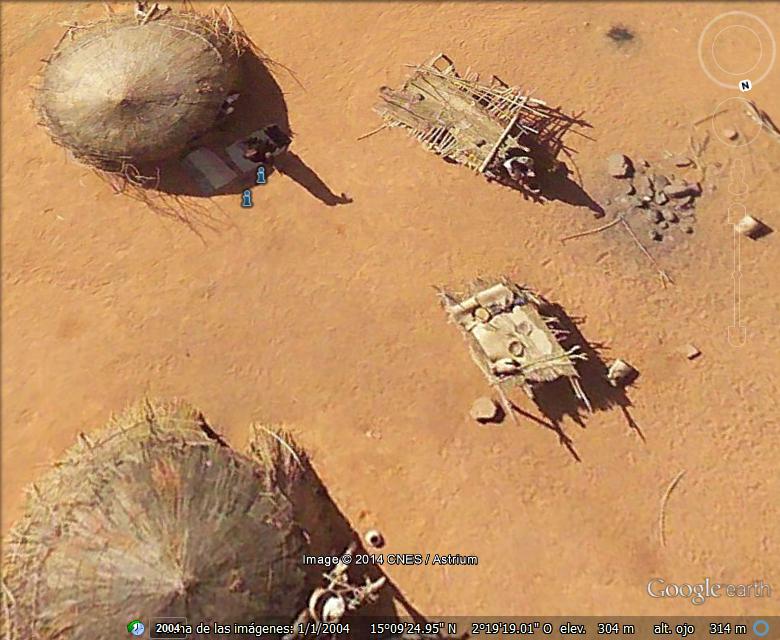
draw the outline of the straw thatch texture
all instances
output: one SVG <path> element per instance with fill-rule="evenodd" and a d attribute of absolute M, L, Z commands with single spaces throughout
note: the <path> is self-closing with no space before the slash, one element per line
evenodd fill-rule
<path fill-rule="evenodd" d="M 83 439 L 31 493 L 25 517 L 14 527 L 5 545 L 3 595 L 3 640 L 113 640 L 122 635 L 122 625 L 136 616 L 146 621 L 154 617 L 185 616 L 191 621 L 216 620 L 227 624 L 271 617 L 293 618 L 309 594 L 299 562 L 306 543 L 294 519 L 292 502 L 278 486 L 277 477 L 291 477 L 293 459 L 274 448 L 264 456 L 263 465 L 233 451 L 216 436 L 199 413 L 188 406 L 146 403 L 125 412 L 92 441 Z"/>
<path fill-rule="evenodd" d="M 518 138 L 527 134 L 535 135 L 548 116 L 544 102 L 530 97 L 518 88 L 509 86 L 494 78 L 491 84 L 480 83 L 477 74 L 469 74 L 464 78 L 458 74 L 451 60 L 443 54 L 439 54 L 425 64 L 417 66 L 399 91 L 385 86 L 379 90 L 381 99 L 374 109 L 384 120 L 387 126 L 403 128 L 431 151 L 483 174 L 496 158 L 503 158 L 504 152 L 519 146 Z"/>
<path fill-rule="evenodd" d="M 208 16 L 187 11 L 164 13 L 144 23 L 132 15 L 116 15 L 89 25 L 71 27 L 50 56 L 41 78 L 36 104 L 42 122 L 55 142 L 68 148 L 76 158 L 100 169 L 112 172 L 125 172 L 128 166 L 149 167 L 182 151 L 191 140 L 212 128 L 227 94 L 236 87 L 239 67 L 237 60 L 250 43 L 226 16 L 233 14 L 217 13 Z"/>

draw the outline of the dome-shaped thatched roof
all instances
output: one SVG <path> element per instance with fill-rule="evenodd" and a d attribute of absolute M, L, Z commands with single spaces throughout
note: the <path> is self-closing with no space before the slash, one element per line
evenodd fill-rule
<path fill-rule="evenodd" d="M 265 453 L 253 460 L 235 452 L 216 436 L 198 412 L 184 405 L 163 405 L 145 403 L 124 413 L 93 441 L 83 439 L 31 493 L 26 514 L 14 528 L 4 547 L 4 640 L 114 640 L 122 635 L 123 625 L 136 617 L 148 621 L 155 617 L 185 616 L 192 622 L 210 620 L 230 624 L 277 617 L 292 620 L 309 595 L 300 563 L 306 542 L 294 519 L 294 509 L 284 485 L 295 480 L 296 453 L 269 436 Z"/>
<path fill-rule="evenodd" d="M 51 55 L 43 72 L 36 101 L 42 122 L 54 140 L 71 150 L 75 157 L 103 170 L 122 171 L 128 164 L 137 167 L 151 166 L 180 152 L 191 140 L 212 128 L 227 94 L 234 89 L 238 76 L 238 59 L 250 42 L 218 13 L 208 16 L 188 11 L 162 13 L 145 22 L 132 15 L 117 15 L 86 26 L 71 27 Z"/>

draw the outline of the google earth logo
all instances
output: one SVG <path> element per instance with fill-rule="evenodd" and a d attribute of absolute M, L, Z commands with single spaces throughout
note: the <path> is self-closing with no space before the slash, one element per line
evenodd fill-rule
<path fill-rule="evenodd" d="M 145 629 L 145 625 L 139 620 L 132 620 L 127 626 L 128 632 L 134 636 L 140 636 L 144 633 Z"/>

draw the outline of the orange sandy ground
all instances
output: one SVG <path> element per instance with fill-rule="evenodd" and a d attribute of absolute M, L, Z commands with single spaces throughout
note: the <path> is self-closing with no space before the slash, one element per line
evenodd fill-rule
<path fill-rule="evenodd" d="M 776 589 L 771 599 L 712 601 L 695 612 L 710 614 L 780 614 L 780 503 L 777 358 L 780 348 L 776 236 L 742 244 L 742 314 L 749 340 L 739 349 L 726 342 L 732 318 L 732 232 L 727 223 L 727 184 L 701 199 L 695 235 L 652 249 L 677 282 L 665 291 L 642 256 L 619 229 L 562 245 L 558 237 L 598 224 L 585 209 L 557 203 L 538 205 L 426 153 L 398 131 L 355 140 L 379 124 L 371 109 L 381 84 L 398 85 L 407 71 L 402 67 L 444 50 L 459 64 L 533 89 L 551 104 L 586 113 L 594 140 L 570 138 L 586 188 L 597 200 L 606 192 L 605 155 L 618 150 L 653 160 L 686 149 L 691 124 L 733 94 L 706 79 L 695 54 L 699 33 L 724 4 L 284 3 L 242 3 L 232 8 L 267 53 L 293 70 L 305 89 L 281 72 L 298 153 L 336 193 L 346 191 L 355 203 L 330 209 L 282 175 L 257 191 L 254 210 L 242 210 L 236 196 L 209 201 L 213 229 L 200 225 L 201 236 L 118 195 L 50 143 L 28 108 L 29 83 L 63 28 L 58 24 L 100 13 L 99 3 L 2 3 L 2 174 L 3 240 L 2 531 L 21 514 L 23 491 L 83 431 L 102 425 L 111 412 L 146 394 L 189 398 L 239 446 L 253 419 L 287 424 L 307 447 L 336 501 L 358 529 L 378 525 L 390 541 L 386 551 L 476 554 L 479 567 L 406 567 L 387 570 L 415 606 L 427 615 L 693 613 L 690 602 L 651 600 L 645 591 L 648 579 L 745 582 L 763 578 Z M 629 396 L 646 442 L 628 427 L 620 409 L 596 412 L 583 427 L 563 422 L 582 461 L 577 464 L 553 433 L 529 420 L 479 428 L 466 417 L 472 400 L 488 391 L 455 328 L 447 325 L 431 285 L 460 284 L 480 275 L 503 273 L 530 286 L 584 319 L 583 334 L 642 371 Z M 738 156 L 747 163 L 747 209 L 776 228 L 780 146 L 764 134 L 746 152 L 712 140 L 705 159 L 728 166 Z M 749 95 L 779 120 L 778 68 Z M 688 471 L 669 501 L 666 548 L 658 540 L 659 501 L 669 481 L 682 469 Z M 639 37 L 620 48 L 603 35 L 613 23 L 626 23 Z M 778 4 L 743 4 L 780 32 Z M 750 131 L 750 122 L 737 111 L 718 118 L 719 125 Z M 693 341 L 704 355 L 690 362 L 678 350 Z M 754 55 L 722 40 L 732 56 Z M 522 409 L 537 411 L 521 394 Z"/>

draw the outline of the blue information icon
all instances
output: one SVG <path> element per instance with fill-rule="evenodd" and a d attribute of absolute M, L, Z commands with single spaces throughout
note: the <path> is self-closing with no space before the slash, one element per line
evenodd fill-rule
<path fill-rule="evenodd" d="M 266 170 L 265 166 L 260 166 L 257 168 L 256 183 L 262 185 L 266 184 Z"/>
<path fill-rule="evenodd" d="M 763 620 L 756 620 L 753 625 L 753 633 L 758 637 L 762 638 L 768 635 L 770 627 L 767 621 Z"/>
<path fill-rule="evenodd" d="M 249 208 L 253 207 L 252 194 L 251 190 L 247 189 L 247 190 L 243 191 L 242 196 L 241 206 L 244 208 Z"/>

